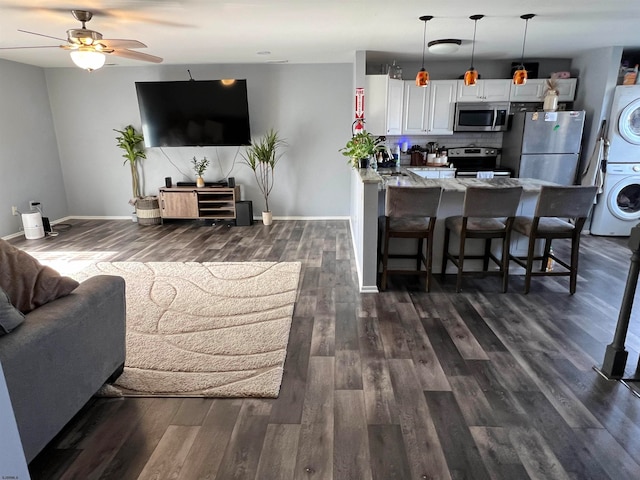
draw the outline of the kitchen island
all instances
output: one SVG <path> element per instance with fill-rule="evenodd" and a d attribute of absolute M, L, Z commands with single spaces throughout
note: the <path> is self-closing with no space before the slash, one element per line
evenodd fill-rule
<path fill-rule="evenodd" d="M 533 215 L 540 188 L 544 185 L 556 185 L 547 181 L 524 178 L 499 178 L 487 179 L 465 178 L 422 178 L 406 168 L 401 167 L 393 169 L 382 169 L 378 171 L 370 169 L 352 170 L 351 207 L 351 226 L 361 293 L 377 292 L 377 228 L 378 217 L 384 214 L 385 189 L 389 185 L 412 186 L 443 186 L 443 192 L 434 234 L 433 259 L 433 273 L 440 273 L 444 238 L 444 218 L 462 213 L 464 194 L 469 186 L 479 186 L 498 188 L 520 186 L 524 189 L 517 215 Z M 511 242 L 511 251 L 517 255 L 526 254 L 527 246 L 527 238 L 514 233 Z M 394 251 L 415 251 L 415 241 L 408 239 L 397 239 L 394 243 Z M 482 252 L 481 244 L 469 243 L 468 253 Z M 480 262 L 465 262 L 466 266 L 480 270 Z M 514 268 L 512 273 L 522 273 L 521 268 Z M 456 235 L 452 234 L 452 251 Z M 455 272 L 451 264 L 446 271 Z"/>

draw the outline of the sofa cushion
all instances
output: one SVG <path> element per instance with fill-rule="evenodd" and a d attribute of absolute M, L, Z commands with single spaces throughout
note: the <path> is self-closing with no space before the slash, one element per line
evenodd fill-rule
<path fill-rule="evenodd" d="M 12 305 L 6 292 L 0 288 L 0 336 L 10 333 L 10 332 L 24 321 L 24 315 Z"/>
<path fill-rule="evenodd" d="M 42 305 L 72 292 L 80 283 L 68 277 L 62 276 L 52 268 L 42 265 L 33 257 L 0 238 L 0 287 L 7 293 L 12 304 L 23 313 L 27 313 Z"/>

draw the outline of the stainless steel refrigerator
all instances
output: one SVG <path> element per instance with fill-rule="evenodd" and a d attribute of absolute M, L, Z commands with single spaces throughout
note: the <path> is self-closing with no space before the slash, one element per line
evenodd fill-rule
<path fill-rule="evenodd" d="M 560 111 L 558 112 L 520 112 L 513 114 L 510 129 L 503 134 L 503 144 L 500 165 L 512 169 L 515 177 L 540 179 L 563 185 L 574 185 L 576 178 L 585 117 L 585 111 Z"/>

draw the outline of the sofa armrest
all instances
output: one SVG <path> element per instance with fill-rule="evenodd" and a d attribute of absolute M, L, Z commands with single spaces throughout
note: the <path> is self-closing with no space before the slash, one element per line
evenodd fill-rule
<path fill-rule="evenodd" d="M 111 374 L 125 361 L 125 283 L 122 277 L 101 275 L 89 278 L 80 284 L 71 294 L 44 305 L 27 314 L 25 322 L 11 333 L 0 338 L 0 356 L 27 460 L 31 460 L 85 404 Z"/>

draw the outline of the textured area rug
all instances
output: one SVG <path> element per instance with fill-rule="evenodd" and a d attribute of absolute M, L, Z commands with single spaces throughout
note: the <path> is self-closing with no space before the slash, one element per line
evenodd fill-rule
<path fill-rule="evenodd" d="M 165 262 L 99 262 L 72 276 L 80 281 L 95 275 L 106 274 L 123 276 L 126 282 L 127 321 L 125 370 L 115 384 L 103 387 L 101 395 L 240 397 L 278 397 L 301 267 L 300 262 L 193 263 Z"/>

